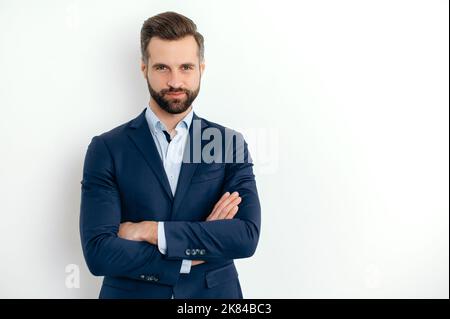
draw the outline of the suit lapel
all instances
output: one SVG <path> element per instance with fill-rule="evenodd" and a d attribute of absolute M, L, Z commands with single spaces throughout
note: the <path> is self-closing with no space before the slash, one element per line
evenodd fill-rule
<path fill-rule="evenodd" d="M 173 200 L 173 197 L 169 182 L 165 173 L 164 167 L 161 159 L 152 136 L 145 117 L 145 108 L 144 111 L 135 119 L 131 123 L 129 127 L 132 129 L 128 130 L 129 136 L 141 153 L 147 163 L 153 171 L 165 192 L 166 192 L 170 199 Z"/>
<path fill-rule="evenodd" d="M 174 202 L 172 210 L 172 214 L 171 219 L 173 220 L 185 196 L 190 184 L 191 179 L 195 172 L 197 168 L 198 164 L 194 162 L 194 150 L 198 151 L 195 147 L 194 143 L 202 143 L 201 135 L 203 130 L 207 126 L 206 122 L 197 116 L 194 111 L 192 122 L 189 131 L 189 135 L 187 143 L 183 156 L 183 160 L 175 194 Z M 200 149 L 201 152 L 201 146 Z"/>

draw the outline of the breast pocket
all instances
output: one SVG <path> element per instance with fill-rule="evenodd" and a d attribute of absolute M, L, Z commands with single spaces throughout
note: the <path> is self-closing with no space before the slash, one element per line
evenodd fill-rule
<path fill-rule="evenodd" d="M 199 183 L 212 180 L 223 178 L 225 174 L 225 164 L 200 164 L 196 171 L 191 180 L 191 183 Z"/>

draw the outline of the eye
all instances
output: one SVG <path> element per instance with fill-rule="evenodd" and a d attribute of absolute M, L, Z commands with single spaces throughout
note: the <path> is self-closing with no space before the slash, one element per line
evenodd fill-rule
<path fill-rule="evenodd" d="M 158 66 L 157 65 L 156 70 L 162 70 L 166 68 L 165 66 Z"/>
<path fill-rule="evenodd" d="M 193 67 L 189 65 L 184 65 L 183 68 L 183 70 L 191 70 Z"/>

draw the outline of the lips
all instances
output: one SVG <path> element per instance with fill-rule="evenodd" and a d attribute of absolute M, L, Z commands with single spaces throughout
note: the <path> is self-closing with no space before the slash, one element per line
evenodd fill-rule
<path fill-rule="evenodd" d="M 167 95 L 172 96 L 180 96 L 186 94 L 183 92 L 173 92 L 171 93 L 167 93 Z"/>

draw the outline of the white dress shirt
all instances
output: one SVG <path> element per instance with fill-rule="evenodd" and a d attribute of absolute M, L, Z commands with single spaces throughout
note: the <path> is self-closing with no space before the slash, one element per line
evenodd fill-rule
<path fill-rule="evenodd" d="M 168 141 L 167 130 L 165 126 L 159 119 L 151 109 L 150 106 L 147 106 L 145 116 L 159 154 L 161 158 L 171 189 L 173 195 L 175 194 L 182 162 L 183 155 L 185 146 L 193 116 L 193 109 L 178 123 L 175 129 L 176 133 L 175 135 L 171 137 L 170 144 Z M 161 253 L 166 255 L 167 247 L 166 238 L 164 232 L 164 222 L 158 222 L 158 248 Z M 192 262 L 191 260 L 183 260 L 181 266 L 180 273 L 189 273 Z"/>

